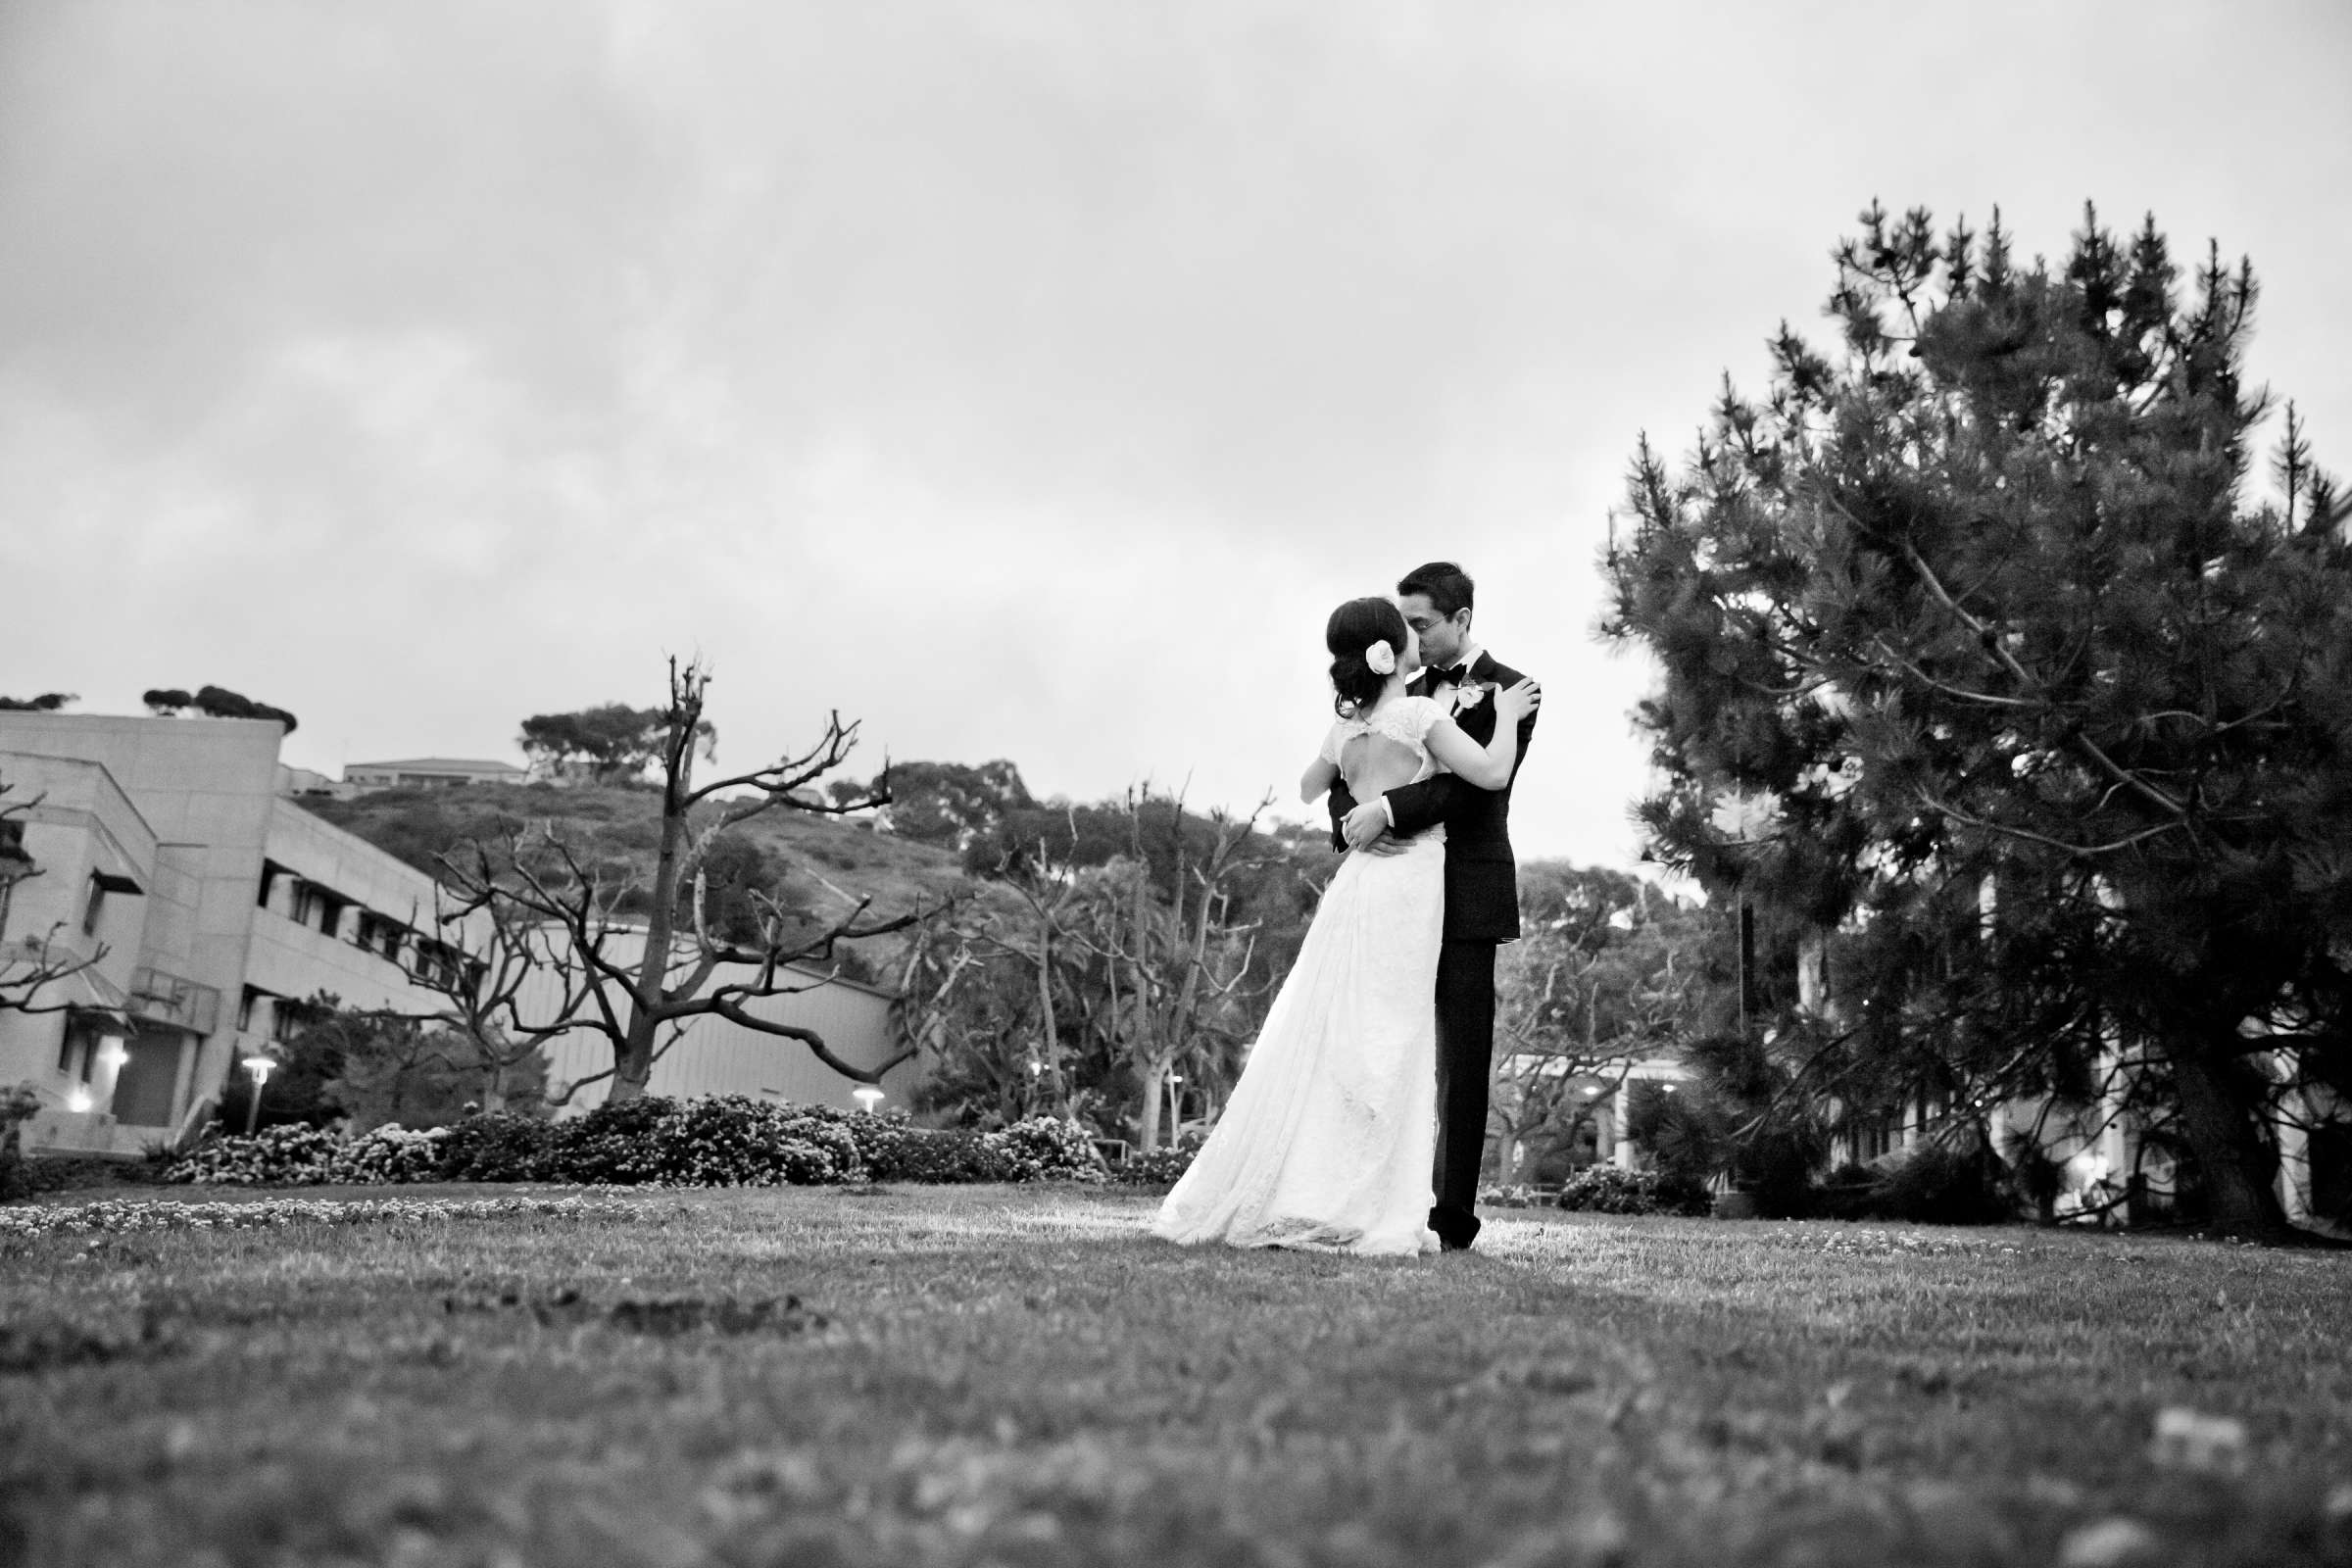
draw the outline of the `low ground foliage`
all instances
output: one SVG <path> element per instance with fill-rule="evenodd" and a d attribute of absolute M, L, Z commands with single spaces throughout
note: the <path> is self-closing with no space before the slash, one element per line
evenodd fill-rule
<path fill-rule="evenodd" d="M 51 1233 L 6 1242 L 0 1287 L 0 1560 L 85 1563 L 1168 1564 L 2048 1562 L 2109 1543 L 2157 1542 L 2167 1562 L 2296 1564 L 2352 1561 L 2352 1348 L 2340 1333 L 2352 1259 L 2141 1238 L 1497 1211 L 1477 1253 L 1409 1262 L 1170 1248 L 1148 1237 L 1151 1198 L 1062 1185 L 599 1193 L 612 1211 L 464 1212 L 465 1188 L 404 1191 L 452 1209 L 433 1221 Z M 203 1208 L 302 1202 L 228 1191 Z"/>
<path fill-rule="evenodd" d="M 274 1127 L 253 1136 L 213 1136 L 164 1169 L 166 1180 L 186 1184 L 256 1186 L 546 1181 L 585 1184 L 705 1187 L 857 1184 L 879 1180 L 932 1182 L 1102 1181 L 1108 1170 L 1084 1130 L 1045 1116 L 989 1132 L 915 1127 L 903 1111 L 872 1113 L 782 1104 L 742 1096 L 714 1096 L 683 1101 L 655 1097 L 602 1105 L 578 1118 L 551 1121 L 506 1112 L 480 1113 L 445 1127 L 413 1132 L 392 1125 L 348 1138 L 303 1124 Z"/>

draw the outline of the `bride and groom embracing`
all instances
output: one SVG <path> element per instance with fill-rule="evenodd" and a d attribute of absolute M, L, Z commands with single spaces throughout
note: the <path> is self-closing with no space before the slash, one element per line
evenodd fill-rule
<path fill-rule="evenodd" d="M 1468 1249 L 1481 1226 L 1473 1209 L 1487 1128 L 1495 946 L 1518 936 L 1515 871 L 1506 828 L 1510 789 L 1535 724 L 1540 689 L 1471 641 L 1473 583 L 1457 564 L 1433 562 L 1402 578 L 1396 598 L 1352 599 L 1333 612 L 1325 629 L 1338 717 L 1300 782 L 1304 801 L 1329 794 L 1335 848 L 1347 850 L 1215 1129 L 1161 1207 L 1153 1231 L 1170 1241 L 1403 1255 Z"/>

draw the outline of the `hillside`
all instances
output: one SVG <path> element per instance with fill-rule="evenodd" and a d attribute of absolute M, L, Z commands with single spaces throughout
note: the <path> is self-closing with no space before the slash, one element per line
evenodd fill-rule
<path fill-rule="evenodd" d="M 515 825 L 547 823 L 585 852 L 613 882 L 649 885 L 658 842 L 660 798 L 651 787 L 491 785 L 374 793 L 347 801 L 304 800 L 304 808 L 429 873 L 440 874 L 437 857 L 475 839 L 496 840 Z M 748 881 L 816 919 L 829 921 L 848 911 L 847 899 L 871 897 L 874 914 L 898 914 L 970 890 L 954 853 L 876 832 L 868 822 L 777 810 L 733 829 L 729 836 L 758 855 L 747 866 L 740 849 L 735 854 Z"/>

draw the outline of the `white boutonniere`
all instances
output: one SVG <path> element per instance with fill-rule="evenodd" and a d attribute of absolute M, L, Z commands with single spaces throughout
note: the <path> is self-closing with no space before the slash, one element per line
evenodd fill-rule
<path fill-rule="evenodd" d="M 1460 712 L 1475 707 L 1485 698 L 1488 688 L 1475 682 L 1469 682 L 1455 688 L 1453 703 L 1453 711 Z"/>

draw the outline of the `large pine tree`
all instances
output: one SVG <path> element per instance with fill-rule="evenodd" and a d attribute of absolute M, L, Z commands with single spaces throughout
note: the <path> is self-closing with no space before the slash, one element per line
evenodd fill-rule
<path fill-rule="evenodd" d="M 2352 1094 L 2345 1008 L 2352 962 L 2352 555 L 2335 487 L 2313 465 L 2291 412 L 2274 498 L 2255 501 L 2253 438 L 2268 410 L 2241 368 L 2257 293 L 2251 269 L 2209 256 L 2186 294 L 2154 220 L 2124 243 L 2087 216 L 2063 265 L 2019 266 L 1999 226 L 1939 234 L 1924 211 L 1894 220 L 1874 205 L 1838 255 L 1837 348 L 1821 353 L 1782 326 L 1769 395 L 1753 402 L 1727 389 L 1693 458 L 1671 469 L 1643 443 L 1631 476 L 1632 536 L 1612 543 L 1610 636 L 1646 645 L 1663 668 L 1662 690 L 1642 711 L 1665 783 L 1642 808 L 1655 855 L 1791 928 L 1842 931 L 1836 1020 L 1790 1019 L 1777 1036 L 1808 1092 L 1861 1100 L 1931 1080 L 1959 1102 L 2081 1087 L 2086 1062 L 2120 1049 L 2194 1157 L 2218 1230 L 2284 1237 L 2269 1114 L 2313 1082 Z"/>

